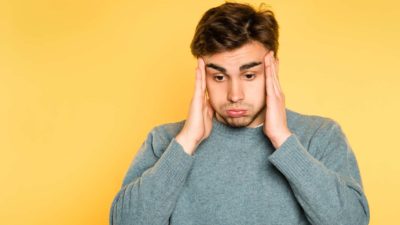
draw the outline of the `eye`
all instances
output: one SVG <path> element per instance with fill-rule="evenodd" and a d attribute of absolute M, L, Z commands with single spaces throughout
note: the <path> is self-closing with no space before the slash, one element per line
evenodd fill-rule
<path fill-rule="evenodd" d="M 222 75 L 216 75 L 212 78 L 214 78 L 214 80 L 219 81 L 223 81 L 224 76 Z"/>
<path fill-rule="evenodd" d="M 245 74 L 244 76 L 250 80 L 254 79 L 256 75 L 254 74 Z"/>

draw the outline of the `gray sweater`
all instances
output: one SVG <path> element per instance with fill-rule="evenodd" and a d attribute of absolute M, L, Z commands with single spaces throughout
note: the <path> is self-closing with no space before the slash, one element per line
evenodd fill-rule
<path fill-rule="evenodd" d="M 150 132 L 132 161 L 121 186 L 112 203 L 109 220 L 110 225 L 268 225 L 292 225 L 296 224 L 331 225 L 355 225 L 368 224 L 370 216 L 368 203 L 364 193 L 360 174 L 355 156 L 344 133 L 338 123 L 330 118 L 314 115 L 305 115 L 286 109 L 288 126 L 292 134 L 278 149 L 274 148 L 268 137 L 263 134 L 263 126 L 252 128 L 233 128 L 214 119 L 211 135 L 201 143 L 193 155 L 187 154 L 175 138 L 184 125 L 185 120 L 156 126 Z"/>

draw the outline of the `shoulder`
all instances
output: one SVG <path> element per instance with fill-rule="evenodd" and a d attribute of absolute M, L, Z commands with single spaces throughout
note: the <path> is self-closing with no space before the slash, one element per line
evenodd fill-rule
<path fill-rule="evenodd" d="M 328 117 L 320 115 L 299 113 L 289 109 L 287 109 L 287 116 L 288 126 L 291 131 L 297 136 L 299 140 L 309 151 L 311 153 L 316 156 L 323 154 L 323 149 L 325 149 L 327 145 L 336 144 L 346 144 L 347 140 L 345 135 L 340 125 L 335 119 Z"/>
<path fill-rule="evenodd" d="M 340 126 L 338 122 L 332 118 L 320 115 L 300 113 L 290 109 L 286 109 L 288 125 L 291 130 L 298 131 L 302 133 L 306 133 L 312 135 L 316 133 L 316 132 L 327 131 L 334 128 L 339 128 Z"/>
<path fill-rule="evenodd" d="M 186 120 L 181 120 L 179 121 L 166 123 L 160 124 L 155 126 L 152 130 L 159 135 L 169 139 L 171 139 L 177 135 L 183 127 Z"/>
<path fill-rule="evenodd" d="M 154 126 L 150 131 L 148 135 L 147 140 L 150 141 L 155 155 L 159 157 L 160 157 L 165 150 L 171 142 L 174 137 L 178 134 L 183 127 L 186 120 L 182 120 L 178 121 L 166 123 L 165 123 Z"/>
<path fill-rule="evenodd" d="M 335 152 L 338 154 L 347 153 L 349 145 L 347 138 L 340 125 L 337 121 L 329 117 L 318 115 L 308 114 L 304 114 L 288 110 L 287 113 L 289 127 L 298 137 L 300 141 L 308 150 L 312 155 L 318 159 L 322 159 L 328 154 Z"/>

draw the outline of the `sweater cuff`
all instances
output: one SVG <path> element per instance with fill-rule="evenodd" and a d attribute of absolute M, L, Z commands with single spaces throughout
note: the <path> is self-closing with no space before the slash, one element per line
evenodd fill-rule
<path fill-rule="evenodd" d="M 194 156 L 189 155 L 184 151 L 183 146 L 178 143 L 175 138 L 173 138 L 163 154 L 161 156 L 158 163 L 155 164 L 155 170 L 160 172 L 160 177 L 167 177 L 172 182 L 177 182 L 184 181 L 186 177 L 192 166 L 194 160 Z"/>
<path fill-rule="evenodd" d="M 309 178 L 310 171 L 314 167 L 312 166 L 319 162 L 308 152 L 300 142 L 296 135 L 293 132 L 292 135 L 288 137 L 286 141 L 268 157 L 269 161 L 290 181 L 296 183 L 303 182 Z"/>

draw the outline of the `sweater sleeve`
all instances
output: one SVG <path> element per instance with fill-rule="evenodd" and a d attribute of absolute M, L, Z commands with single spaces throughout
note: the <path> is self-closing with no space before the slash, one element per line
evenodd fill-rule
<path fill-rule="evenodd" d="M 161 146 L 160 142 L 165 141 L 163 138 L 156 138 L 154 129 L 148 134 L 147 138 L 138 151 L 126 174 L 121 188 L 114 198 L 110 210 L 109 221 L 110 225 L 166 225 L 172 213 L 186 178 L 192 166 L 193 161 L 193 157 L 185 152 L 180 144 L 173 138 L 163 152 L 160 157 L 157 156 L 155 146 Z"/>
<path fill-rule="evenodd" d="M 368 224 L 370 219 L 370 215 L 368 203 L 364 193 L 360 174 L 356 159 L 346 137 L 338 123 L 332 120 L 327 120 L 328 122 L 317 130 L 310 142 L 310 148 L 312 147 L 323 153 L 318 159 L 309 153 L 301 143 L 294 132 L 273 154 L 269 156 L 269 161 L 285 176 L 289 183 L 297 200 L 302 207 L 309 222 L 314 225 L 335 225 L 344 224 L 361 225 Z"/>

